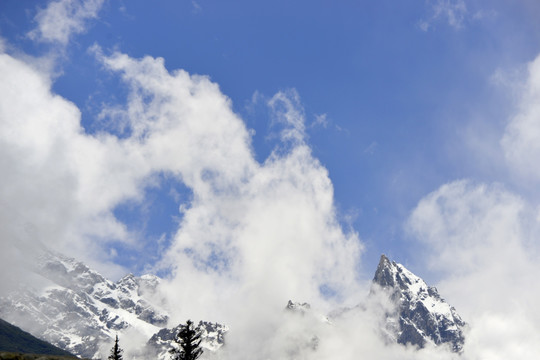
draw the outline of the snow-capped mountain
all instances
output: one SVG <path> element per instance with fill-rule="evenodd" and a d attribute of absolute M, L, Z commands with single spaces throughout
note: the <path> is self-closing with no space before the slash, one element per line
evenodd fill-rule
<path fill-rule="evenodd" d="M 465 341 L 463 331 L 465 324 L 454 308 L 445 302 L 438 293 L 437 288 L 429 286 L 420 278 L 408 270 L 402 265 L 389 260 L 386 256 L 382 255 L 373 280 L 372 292 L 381 287 L 388 294 L 396 305 L 396 311 L 387 314 L 386 325 L 387 334 L 395 341 L 402 344 L 410 344 L 424 347 L 428 341 L 436 345 L 448 344 L 453 351 L 458 352 L 462 350 Z"/>
<path fill-rule="evenodd" d="M 39 283 L 43 285 L 39 288 L 23 288 L 0 298 L 0 317 L 29 331 L 34 335 L 72 353 L 85 358 L 102 358 L 101 344 L 111 344 L 117 333 L 134 329 L 150 340 L 143 354 L 153 356 L 159 353 L 163 359 L 168 358 L 168 351 L 174 344 L 173 338 L 182 325 L 170 329 L 166 328 L 169 317 L 166 311 L 158 303 L 151 301 L 162 279 L 152 275 L 135 276 L 131 274 L 125 276 L 114 284 L 82 263 L 63 255 L 46 251 L 36 259 L 34 271 Z M 200 321 L 202 347 L 215 352 L 223 343 L 223 335 L 229 328 L 220 324 Z"/>
<path fill-rule="evenodd" d="M 136 277 L 130 274 L 114 283 L 106 279 L 80 262 L 62 255 L 45 252 L 36 260 L 34 271 L 44 286 L 38 289 L 28 287 L 12 293 L 0 299 L 0 317 L 18 326 L 31 330 L 32 334 L 80 356 L 91 358 L 100 357 L 99 347 L 102 342 L 110 342 L 117 332 L 133 327 L 149 337 L 161 329 L 167 323 L 168 315 L 156 305 L 150 303 L 144 295 L 152 292 L 159 283 L 160 279 L 150 275 Z"/>
<path fill-rule="evenodd" d="M 148 340 L 140 356 L 148 356 L 164 360 L 169 358 L 168 350 L 175 346 L 174 337 L 183 325 L 167 327 L 169 316 L 155 296 L 161 280 L 157 276 L 145 275 L 138 277 L 130 274 L 113 283 L 82 263 L 68 257 L 50 252 L 44 252 L 35 263 L 35 271 L 40 288 L 25 287 L 0 298 L 0 317 L 65 350 L 86 358 L 101 358 L 112 342 L 116 334 L 128 331 L 136 331 Z M 442 299 L 434 287 L 430 287 L 421 279 L 401 265 L 391 261 L 383 254 L 373 280 L 372 292 L 390 297 L 395 309 L 385 313 L 385 324 L 381 330 L 390 341 L 422 347 L 427 343 L 438 345 L 448 345 L 453 351 L 460 352 L 464 343 L 463 328 L 465 324 L 453 308 Z M 289 301 L 285 308 L 288 318 L 308 324 L 323 324 L 332 327 L 332 318 L 348 316 L 348 310 L 342 310 L 331 316 L 317 313 L 309 304 Z M 219 350 L 225 343 L 225 333 L 230 330 L 224 325 L 200 320 L 198 327 L 201 331 L 201 344 L 207 353 L 219 354 Z M 293 334 L 297 340 L 294 346 L 316 351 L 320 340 L 308 325 L 304 334 Z"/>

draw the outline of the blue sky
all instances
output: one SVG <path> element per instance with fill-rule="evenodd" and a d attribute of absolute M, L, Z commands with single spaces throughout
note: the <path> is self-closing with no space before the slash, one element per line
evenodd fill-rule
<path fill-rule="evenodd" d="M 358 303 L 382 253 L 402 263 L 439 288 L 474 326 L 470 355 L 485 358 L 496 343 L 499 354 L 537 354 L 539 341 L 521 329 L 537 329 L 539 312 L 533 308 L 540 289 L 528 275 L 538 273 L 540 149 L 540 5 L 535 0 L 503 1 L 460 0 L 362 1 L 164 1 L 61 0 L 29 2 L 6 0 L 0 2 L 0 105 L 1 227 L 4 270 L 18 264 L 16 254 L 36 248 L 37 243 L 79 258 L 115 280 L 127 272 L 155 272 L 168 278 L 171 289 L 187 287 L 204 295 L 189 310 L 209 320 L 223 316 L 214 306 L 240 299 L 279 307 L 291 296 L 324 307 Z M 521 311 L 508 313 L 509 302 L 501 291 L 531 294 L 518 299 Z M 492 323 L 517 324 L 509 337 L 493 331 Z M 191 301 L 172 291 L 186 305 Z"/>

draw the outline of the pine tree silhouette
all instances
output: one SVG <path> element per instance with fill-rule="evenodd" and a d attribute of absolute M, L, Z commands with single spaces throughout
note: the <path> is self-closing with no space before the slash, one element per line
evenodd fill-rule
<path fill-rule="evenodd" d="M 176 336 L 174 340 L 179 344 L 179 348 L 174 348 L 169 351 L 172 355 L 171 360 L 195 360 L 200 357 L 203 352 L 202 348 L 200 348 L 201 339 L 200 338 L 201 334 L 199 328 L 194 328 L 192 320 L 188 320 L 186 324 L 180 330 Z"/>
<path fill-rule="evenodd" d="M 119 346 L 119 342 L 118 335 L 116 335 L 116 338 L 115 343 L 112 349 L 108 358 L 108 360 L 123 360 L 123 355 L 122 357 L 123 348 L 122 350 Z"/>

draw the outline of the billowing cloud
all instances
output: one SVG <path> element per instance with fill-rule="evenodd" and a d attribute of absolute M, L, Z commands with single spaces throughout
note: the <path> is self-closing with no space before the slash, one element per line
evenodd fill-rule
<path fill-rule="evenodd" d="M 169 76 L 160 59 L 145 59 L 137 61 L 118 54 L 101 60 L 112 69 L 122 68 L 134 89 L 130 98 L 131 107 L 125 112 L 130 134 L 123 138 L 104 132 L 89 136 L 80 125 L 80 113 L 76 106 L 50 91 L 50 76 L 7 54 L 3 54 L 0 115 L 2 120 L 1 151 L 3 172 L 2 189 L 4 231 L 22 232 L 23 236 L 38 238 L 53 248 L 66 249 L 73 255 L 82 255 L 83 260 L 100 259 L 100 241 L 120 240 L 129 241 L 124 225 L 114 219 L 113 210 L 117 205 L 129 199 L 140 201 L 144 196 L 144 189 L 153 175 L 165 172 L 172 173 L 188 186 L 197 189 L 197 196 L 206 196 L 213 191 L 229 190 L 241 183 L 255 165 L 251 156 L 248 133 L 243 124 L 230 110 L 229 100 L 205 77 L 190 77 L 186 72 L 177 72 L 175 76 Z M 138 82 L 147 80 L 157 86 L 142 90 Z M 149 91 L 157 101 L 145 105 Z M 137 64 L 137 74 L 130 73 L 129 64 Z M 26 228 L 36 228 L 35 234 L 27 235 Z M 102 257 L 98 262 L 105 263 L 108 257 Z M 171 87 L 163 88 L 166 81 Z M 93 247 L 98 253 L 89 251 Z"/>
<path fill-rule="evenodd" d="M 87 136 L 80 125 L 80 113 L 75 105 L 50 91 L 50 78 L 27 64 L 3 53 L 0 57 L 0 70 L 4 80 L 0 86 L 0 154 L 2 171 L 1 184 L 2 211 L 1 222 L 3 245 L 18 243 L 23 252 L 32 249 L 37 241 L 55 248 L 69 248 L 72 255 L 88 254 L 83 259 L 96 255 L 92 250 L 100 239 L 127 240 L 124 226 L 117 221 L 112 214 L 113 205 L 127 198 L 137 197 L 140 189 L 137 181 L 144 175 L 145 167 L 141 162 L 140 154 L 129 149 L 129 144 L 109 135 Z M 28 241 L 30 246 L 22 246 Z"/>
<path fill-rule="evenodd" d="M 83 33 L 86 29 L 87 20 L 95 19 L 105 0 L 58 0 L 49 3 L 46 8 L 39 10 L 35 18 L 37 23 L 37 27 L 29 33 L 30 38 L 39 41 L 53 43 L 57 43 L 61 45 L 66 45 L 72 36 L 76 34 Z"/>
<path fill-rule="evenodd" d="M 465 352 L 466 358 L 477 359 L 504 359 L 509 357 L 534 358 L 540 351 L 539 323 L 540 313 L 536 304 L 540 291 L 536 277 L 540 270 L 539 261 L 539 248 L 534 236 L 539 227 L 534 209 L 518 196 L 507 191 L 500 185 L 475 184 L 468 181 L 457 181 L 445 185 L 422 199 L 412 214 L 408 226 L 415 238 L 424 243 L 429 267 L 443 277 L 439 287 L 469 323 L 470 329 L 466 339 Z"/>
<path fill-rule="evenodd" d="M 280 92 L 269 100 L 276 124 L 280 124 L 283 143 L 261 164 L 255 162 L 251 151 L 249 134 L 241 120 L 231 111 L 228 99 L 221 94 L 217 86 L 204 77 L 191 77 L 183 71 L 167 72 L 161 59 L 149 58 L 134 60 L 125 55 L 117 54 L 101 59 L 109 68 L 119 72 L 132 87 L 128 103 L 123 112 L 129 120 L 133 136 L 140 138 L 155 163 L 176 173 L 193 191 L 193 199 L 184 212 L 180 227 L 162 265 L 173 269 L 174 273 L 167 290 L 180 320 L 188 316 L 223 321 L 236 329 L 238 334 L 251 334 L 262 326 L 270 330 L 275 317 L 290 298 L 309 300 L 321 308 L 347 300 L 358 301 L 359 287 L 356 273 L 361 246 L 356 233 L 345 233 L 340 226 L 333 203 L 333 188 L 326 169 L 313 157 L 305 139 L 304 115 L 296 91 Z"/>

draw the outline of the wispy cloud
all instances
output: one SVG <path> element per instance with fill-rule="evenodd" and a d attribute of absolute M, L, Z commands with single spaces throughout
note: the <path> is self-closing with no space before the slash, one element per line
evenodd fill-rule
<path fill-rule="evenodd" d="M 427 18 L 419 21 L 418 25 L 421 30 L 427 31 L 434 26 L 437 22 L 444 22 L 455 29 L 459 29 L 463 28 L 469 14 L 464 0 L 436 0 L 434 1 L 428 1 L 428 10 L 429 14 Z"/>
<path fill-rule="evenodd" d="M 193 13 L 197 14 L 201 12 L 202 12 L 202 7 L 198 1 L 192 0 L 191 2 L 193 9 Z"/>
<path fill-rule="evenodd" d="M 373 155 L 376 151 L 379 145 L 378 144 L 376 141 L 373 141 L 365 148 L 363 152 L 364 154 Z"/>
<path fill-rule="evenodd" d="M 272 111 L 274 116 L 274 122 L 283 125 L 281 136 L 282 141 L 303 142 L 306 136 L 306 131 L 304 110 L 300 103 L 300 98 L 298 93 L 293 89 L 284 92 L 282 91 L 274 95 L 268 102 L 268 104 Z"/>
<path fill-rule="evenodd" d="M 321 114 L 315 115 L 315 120 L 312 122 L 311 127 L 321 127 L 326 129 L 330 123 L 330 122 L 326 113 Z"/>
<path fill-rule="evenodd" d="M 69 41 L 73 35 L 85 32 L 88 20 L 95 19 L 105 0 L 58 0 L 49 3 L 47 7 L 38 11 L 35 20 L 38 26 L 27 35 L 34 40 L 42 42 L 55 43 L 65 46 Z"/>

